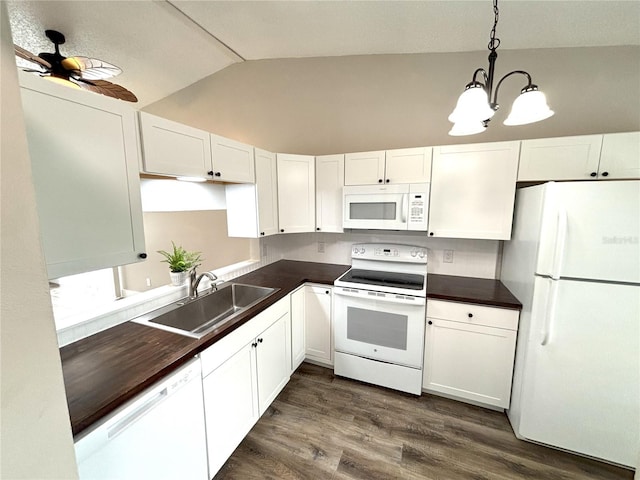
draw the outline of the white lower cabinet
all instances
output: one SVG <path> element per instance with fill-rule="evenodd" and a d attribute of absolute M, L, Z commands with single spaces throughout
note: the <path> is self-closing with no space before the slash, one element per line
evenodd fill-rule
<path fill-rule="evenodd" d="M 298 368 L 305 358 L 305 285 L 296 290 L 290 295 L 291 307 L 291 373 Z"/>
<path fill-rule="evenodd" d="M 516 310 L 437 300 L 427 300 L 427 323 L 425 331 L 425 348 L 423 378 L 423 390 L 431 393 L 440 394 L 460 400 L 501 408 L 509 408 L 519 311 Z"/>
<path fill-rule="evenodd" d="M 304 311 L 305 345 L 306 358 L 316 362 L 333 366 L 333 349 L 332 340 L 333 336 L 332 325 L 332 287 L 324 285 L 306 285 L 304 289 Z"/>
<path fill-rule="evenodd" d="M 287 344 L 287 326 L 289 322 L 289 297 L 287 296 L 248 322 L 201 353 L 208 457 L 209 463 L 209 479 L 214 476 L 289 380 L 290 370 L 289 354 L 290 350 Z"/>

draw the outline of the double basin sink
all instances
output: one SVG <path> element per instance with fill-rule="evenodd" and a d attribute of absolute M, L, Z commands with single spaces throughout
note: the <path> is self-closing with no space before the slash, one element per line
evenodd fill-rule
<path fill-rule="evenodd" d="M 215 291 L 192 299 L 186 298 L 132 319 L 135 322 L 195 338 L 200 338 L 218 328 L 273 294 L 280 289 L 234 283 L 230 283 Z"/>

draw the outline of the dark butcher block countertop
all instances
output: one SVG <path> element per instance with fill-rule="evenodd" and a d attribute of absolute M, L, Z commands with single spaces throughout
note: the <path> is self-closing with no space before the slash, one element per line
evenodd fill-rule
<path fill-rule="evenodd" d="M 276 288 L 280 290 L 233 320 L 199 340 L 131 322 L 126 322 L 66 346 L 60 349 L 67 397 L 73 434 L 77 435 L 136 396 L 211 345 L 304 283 L 332 284 L 350 266 L 282 260 L 232 280 L 236 282 Z M 521 305 L 500 281 L 430 274 L 427 283 L 427 297 L 519 309 Z"/>

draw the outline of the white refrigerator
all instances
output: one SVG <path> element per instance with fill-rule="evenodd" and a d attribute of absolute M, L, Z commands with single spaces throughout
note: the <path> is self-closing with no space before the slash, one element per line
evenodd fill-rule
<path fill-rule="evenodd" d="M 640 181 L 592 181 L 587 182 L 549 183 L 518 190 L 512 239 L 504 244 L 501 280 L 523 304 L 519 327 L 511 404 L 507 414 L 517 437 L 630 467 L 637 467 L 640 449 Z"/>

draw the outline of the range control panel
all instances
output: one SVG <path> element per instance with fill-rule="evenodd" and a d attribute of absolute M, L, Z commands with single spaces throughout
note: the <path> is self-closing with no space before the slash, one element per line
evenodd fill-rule
<path fill-rule="evenodd" d="M 396 244 L 384 244 L 374 243 L 372 244 L 354 244 L 352 247 L 352 259 L 376 260 L 417 263 L 427 263 L 427 252 L 426 248 L 414 245 Z"/>

